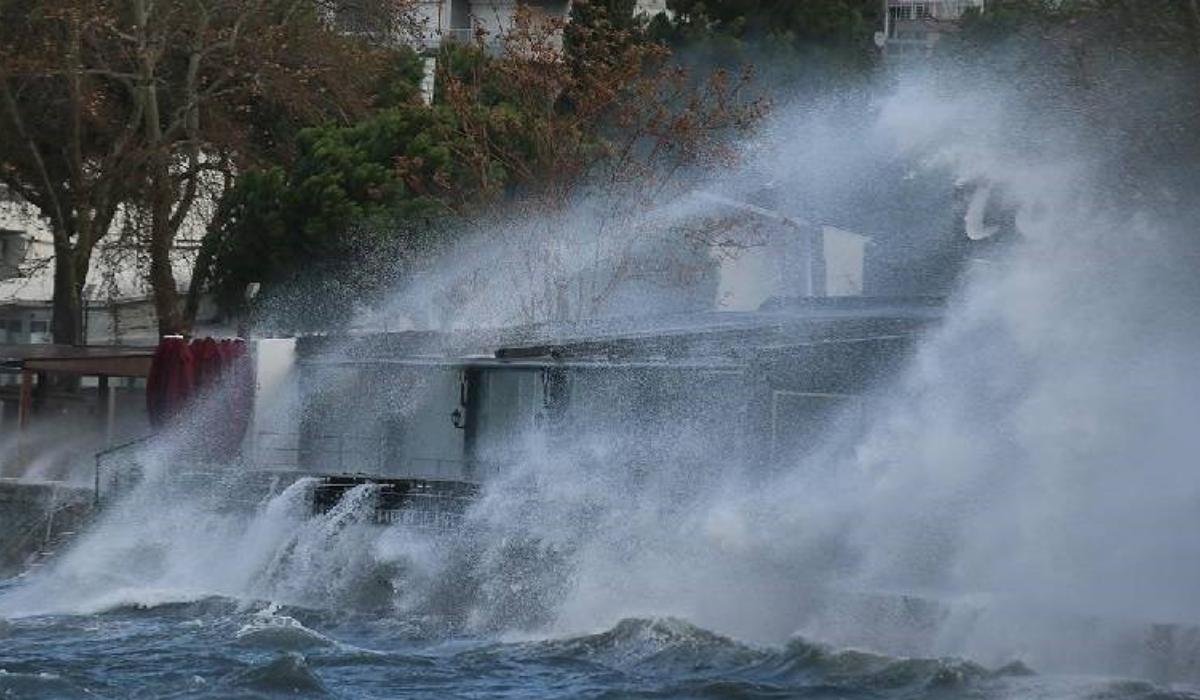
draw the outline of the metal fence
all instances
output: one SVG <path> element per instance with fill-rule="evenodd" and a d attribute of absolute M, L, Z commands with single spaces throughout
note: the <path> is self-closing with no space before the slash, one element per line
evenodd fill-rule
<path fill-rule="evenodd" d="M 397 455 L 382 437 L 344 434 L 307 435 L 302 443 L 300 434 L 263 431 L 254 435 L 251 445 L 235 464 L 209 463 L 173 453 L 169 456 L 169 475 L 164 487 L 183 497 L 197 498 L 205 494 L 241 495 L 248 503 L 302 477 L 317 476 L 353 475 L 384 480 L 426 480 L 432 482 L 478 483 L 500 469 L 495 463 L 472 460 Z M 132 491 L 145 478 L 147 462 L 155 448 L 149 435 L 102 451 L 95 455 L 95 506 L 101 507 Z M 410 513 L 405 508 L 385 512 L 382 517 L 388 522 L 408 522 L 409 518 L 423 521 L 408 524 L 441 527 L 440 520 L 457 518 L 453 513 L 442 513 L 440 509 L 421 508 Z"/>
<path fill-rule="evenodd" d="M 140 461 L 142 451 L 147 447 L 153 435 L 148 435 L 95 453 L 94 494 L 95 505 L 98 507 L 115 497 L 130 490 L 141 480 L 144 469 Z"/>

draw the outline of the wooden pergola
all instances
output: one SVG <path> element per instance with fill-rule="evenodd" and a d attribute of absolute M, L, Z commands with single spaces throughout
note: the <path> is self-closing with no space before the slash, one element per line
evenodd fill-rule
<path fill-rule="evenodd" d="M 24 344 L 20 345 L 0 345 L 0 369 L 7 372 L 19 373 L 21 377 L 18 406 L 18 430 L 23 431 L 28 428 L 32 416 L 34 375 L 54 374 L 72 376 L 94 376 L 98 378 L 99 400 L 105 408 L 106 424 L 111 421 L 113 408 L 110 400 L 109 378 L 146 378 L 149 374 L 154 352 L 153 347 L 111 346 L 79 346 L 48 344 Z"/>

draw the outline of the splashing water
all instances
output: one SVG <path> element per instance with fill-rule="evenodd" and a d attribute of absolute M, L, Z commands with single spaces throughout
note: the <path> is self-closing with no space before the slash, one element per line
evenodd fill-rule
<path fill-rule="evenodd" d="M 349 636 L 366 640 L 531 634 L 565 639 L 385 650 L 383 658 L 437 688 L 437 673 L 483 673 L 485 693 L 503 688 L 503 665 L 539 669 L 541 694 L 643 691 L 660 695 L 831 696 L 833 687 L 914 697 L 944 686 L 996 697 L 1104 692 L 1123 697 L 1151 696 L 1149 685 L 1060 687 L 964 662 L 902 659 L 826 649 L 795 640 L 785 647 L 750 648 L 699 627 L 775 645 L 799 634 L 823 641 L 921 657 L 964 656 L 993 668 L 1018 660 L 1042 670 L 1199 679 L 1196 667 L 1162 671 L 1142 635 L 1149 624 L 1200 625 L 1194 594 L 1200 587 L 1200 483 L 1194 475 L 1200 437 L 1193 427 L 1200 387 L 1194 246 L 1177 221 L 1108 201 L 1096 175 L 1106 154 L 1074 151 L 1057 127 L 1014 138 L 1006 100 L 990 94 L 947 98 L 920 87 L 904 87 L 879 105 L 868 126 L 833 128 L 840 116 L 796 109 L 777 120 L 776 133 L 834 132 L 837 154 L 828 141 L 781 140 L 774 151 L 755 144 L 749 168 L 722 184 L 735 191 L 768 171 L 774 181 L 848 192 L 868 180 L 874 163 L 897 159 L 960 183 L 987 183 L 968 208 L 967 233 L 982 239 L 984 198 L 1011 208 L 1020 237 L 999 258 L 971 267 L 940 328 L 933 331 L 904 375 L 876 392 L 866 427 L 850 450 L 819 450 L 754 476 L 712 454 L 715 468 L 697 472 L 686 448 L 689 425 L 664 438 L 660 466 L 651 476 L 603 467 L 620 462 L 621 434 L 601 434 L 569 447 L 538 444 L 531 457 L 490 484 L 461 534 L 440 538 L 369 524 L 372 489 L 360 486 L 327 514 L 308 517 L 309 481 L 300 481 L 244 513 L 221 510 L 222 492 L 166 498 L 164 480 L 150 478 L 51 567 L 0 595 L 0 617 L 92 614 L 106 626 L 134 615 L 129 608 L 229 598 L 215 625 L 238 619 L 234 640 L 290 654 L 213 668 L 227 688 L 328 690 L 299 650 L 334 649 L 319 663 L 338 670 L 353 651 L 296 619 L 247 622 L 264 600 L 310 609 L 377 610 L 384 628 L 363 622 Z M 188 614 L 170 606 L 155 624 L 174 630 Z M 0 685 L 51 683 L 12 672 Z M 474 298 L 467 311 L 474 319 L 488 300 Z M 457 260 L 446 284 L 471 264 Z"/>

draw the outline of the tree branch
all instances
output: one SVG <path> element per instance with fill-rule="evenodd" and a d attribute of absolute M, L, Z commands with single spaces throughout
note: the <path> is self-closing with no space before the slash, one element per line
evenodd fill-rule
<path fill-rule="evenodd" d="M 51 178 L 40 150 L 35 142 L 26 129 L 25 124 L 16 101 L 12 94 L 10 86 L 7 80 L 2 80 L 0 84 L 0 91 L 3 95 L 4 102 L 19 136 L 26 143 L 38 174 L 45 188 L 45 194 L 51 206 L 50 215 L 57 225 L 51 227 L 55 237 L 66 236 L 66 212 L 58 196 L 56 187 Z M 64 239 L 61 244 L 69 244 Z"/>

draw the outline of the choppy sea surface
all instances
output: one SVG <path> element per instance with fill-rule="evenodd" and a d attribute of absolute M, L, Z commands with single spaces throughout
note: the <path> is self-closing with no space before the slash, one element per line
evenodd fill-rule
<path fill-rule="evenodd" d="M 1158 687 L 1142 681 L 1042 675 L 1019 664 L 990 669 L 965 660 L 893 658 L 854 650 L 836 649 L 799 639 L 774 647 L 745 644 L 674 618 L 624 620 L 607 630 L 590 635 L 544 639 L 447 638 L 429 634 L 419 620 L 281 607 L 273 604 L 211 599 L 147 607 L 124 607 L 97 614 L 25 617 L 0 622 L 0 696 L 19 698 L 264 698 L 300 696 L 342 698 L 790 698 L 1065 698 L 1166 700 L 1200 698 L 1195 689 Z"/>

